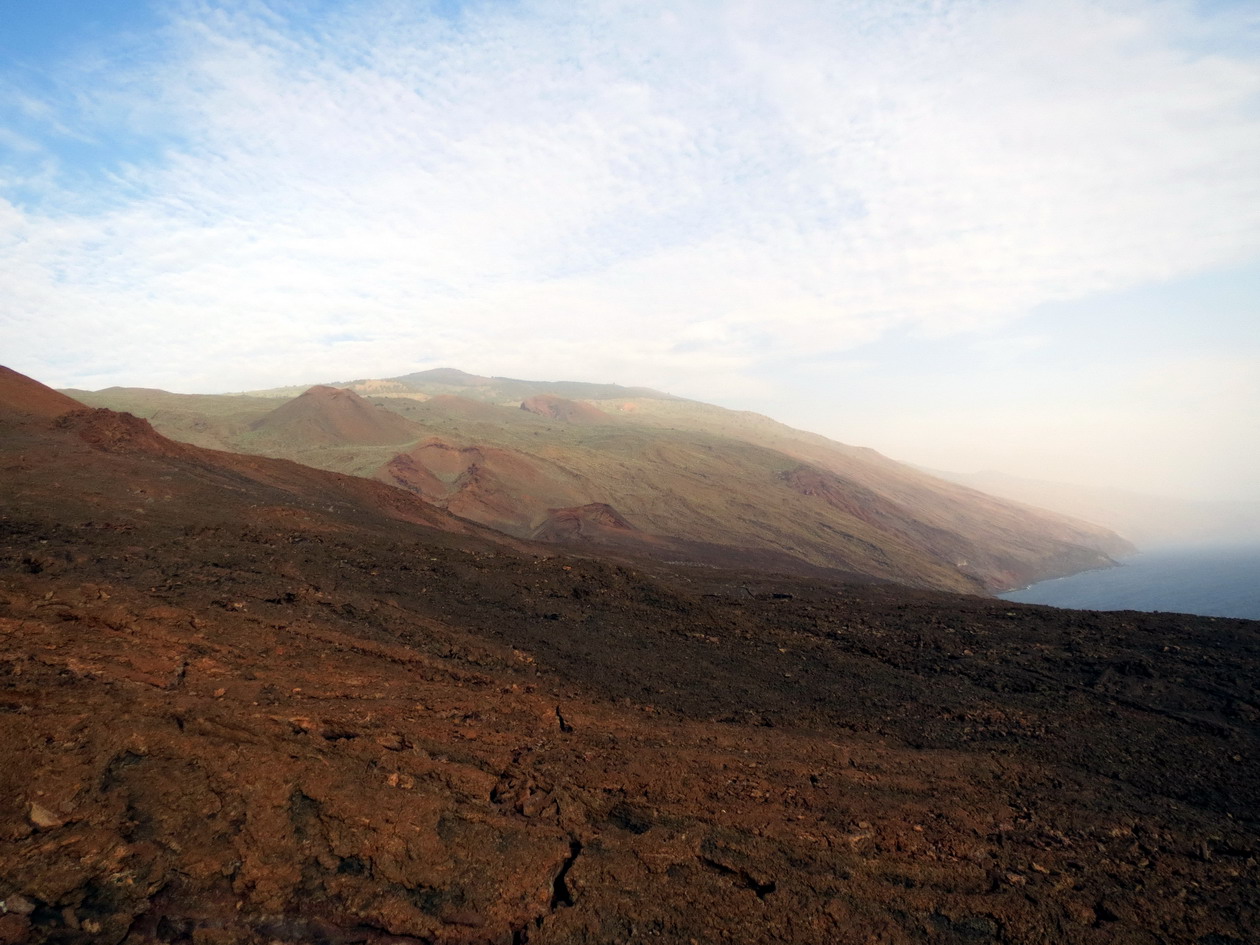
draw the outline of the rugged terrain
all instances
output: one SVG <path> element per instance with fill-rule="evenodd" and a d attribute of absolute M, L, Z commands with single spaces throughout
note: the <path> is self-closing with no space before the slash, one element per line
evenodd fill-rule
<path fill-rule="evenodd" d="M 647 942 L 1244 943 L 1260 924 L 1256 863 L 1260 834 L 1260 623 L 1159 614 L 1069 612 L 898 587 L 566 554 L 476 527 L 385 485 L 260 457 L 241 457 L 168 441 L 136 418 L 78 406 L 19 376 L 0 372 L 0 780 L 0 942 L 634 943 Z"/>
<path fill-rule="evenodd" d="M 1001 590 L 1112 563 L 1111 557 L 1134 549 L 1108 530 L 999 499 L 925 474 L 866 449 L 851 447 L 750 414 L 740 413 L 639 388 L 480 377 L 439 369 L 397 378 L 271 392 L 275 397 L 207 397 L 121 389 L 72 393 L 86 404 L 126 410 L 151 419 L 157 430 L 190 443 L 297 460 L 308 465 L 375 478 L 417 493 L 428 502 L 513 536 L 711 565 L 753 565 L 804 574 L 859 575 L 920 587 L 971 592 Z"/>

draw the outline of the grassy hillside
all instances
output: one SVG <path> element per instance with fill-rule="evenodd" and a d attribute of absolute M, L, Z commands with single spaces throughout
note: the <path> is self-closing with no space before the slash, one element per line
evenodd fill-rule
<path fill-rule="evenodd" d="M 202 397 L 117 389 L 80 397 L 89 403 L 137 412 L 173 439 L 297 460 L 309 465 L 378 479 L 409 489 L 442 508 L 518 537 L 574 542 L 676 560 L 758 564 L 777 570 L 830 570 L 922 587 L 975 592 L 1004 589 L 1109 563 L 1108 555 L 1129 550 L 1126 542 L 1103 529 L 1023 507 L 923 474 L 868 449 L 846 446 L 759 416 L 617 385 L 546 384 L 439 371 L 377 381 L 355 381 L 316 398 L 307 393 L 277 407 L 276 398 L 248 396 Z M 602 517 L 626 527 L 580 526 L 585 507 L 607 508 Z M 590 400 L 565 400 L 558 391 L 586 391 Z"/>

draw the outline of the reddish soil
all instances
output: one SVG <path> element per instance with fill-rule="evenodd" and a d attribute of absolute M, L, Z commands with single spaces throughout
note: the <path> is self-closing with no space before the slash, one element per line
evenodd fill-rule
<path fill-rule="evenodd" d="M 589 404 L 552 395 L 540 394 L 525 399 L 520 405 L 520 409 L 548 418 L 568 423 L 587 424 L 597 424 L 615 422 L 613 417 L 602 410 Z"/>
<path fill-rule="evenodd" d="M 582 506 L 551 510 L 545 522 L 536 529 L 532 537 L 537 540 L 561 542 L 584 541 L 595 541 L 612 536 L 619 537 L 625 533 L 636 531 L 632 525 L 611 506 L 605 503 L 590 503 Z"/>
<path fill-rule="evenodd" d="M 255 943 L 635 943 L 639 942 L 1248 943 L 1260 923 L 1256 868 L 1260 837 L 1260 623 L 1159 614 L 1071 612 L 885 586 L 553 554 L 454 519 L 395 488 L 276 461 L 169 444 L 134 418 L 89 410 L 50 421 L 0 410 L 0 942 Z"/>
<path fill-rule="evenodd" d="M 48 419 L 83 409 L 83 405 L 69 397 L 34 381 L 28 377 L 4 366 L 0 366 L 0 414 L 15 417 L 36 417 Z"/>
<path fill-rule="evenodd" d="M 533 531 L 536 520 L 544 517 L 549 506 L 568 505 L 586 498 L 584 489 L 574 476 L 554 464 L 519 451 L 487 446 L 460 446 L 435 437 L 393 457 L 379 471 L 378 476 L 382 481 L 411 490 L 425 499 L 455 514 L 508 533 L 524 537 Z"/>
<path fill-rule="evenodd" d="M 396 413 L 371 403 L 352 391 L 324 386 L 315 386 L 300 396 L 284 403 L 274 411 L 253 424 L 251 430 L 284 443 L 300 444 L 305 447 L 356 445 L 382 445 L 399 444 L 419 439 L 424 433 L 422 428 Z"/>

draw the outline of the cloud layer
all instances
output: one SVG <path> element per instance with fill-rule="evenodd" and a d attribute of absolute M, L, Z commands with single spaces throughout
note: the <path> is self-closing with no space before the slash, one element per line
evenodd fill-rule
<path fill-rule="evenodd" d="M 897 332 L 931 339 L 1000 328 L 1042 305 L 1253 262 L 1260 256 L 1260 75 L 1243 12 L 1200 14 L 1190 2 L 889 2 L 472 3 L 459 7 L 361 1 L 299 16 L 291 4 L 187 2 L 161 29 L 50 64 L 42 77 L 16 72 L 2 80 L 13 94 L 0 199 L 0 316 L 7 361 L 60 384 L 140 383 L 186 390 L 220 390 L 395 372 L 445 363 L 492 373 L 645 382 L 706 398 L 774 388 L 772 367 L 854 350 Z"/>

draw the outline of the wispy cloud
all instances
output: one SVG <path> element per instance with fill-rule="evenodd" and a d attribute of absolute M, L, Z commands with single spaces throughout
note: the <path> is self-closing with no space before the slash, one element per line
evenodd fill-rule
<path fill-rule="evenodd" d="M 1003 325 L 1041 304 L 1252 261 L 1260 254 L 1260 70 L 1240 12 L 1201 13 L 1191 2 L 880 2 L 474 3 L 448 9 L 366 0 L 299 16 L 288 3 L 186 2 L 160 31 L 131 39 L 125 62 L 85 51 L 43 83 L 15 73 L 4 84 L 22 97 L 5 140 L 16 146 L 0 180 L 0 308 L 7 359 L 61 383 L 141 382 L 187 389 L 241 388 L 449 363 L 503 373 L 626 378 L 695 393 L 737 388 L 767 362 L 857 347 L 897 329 L 933 338 Z"/>

